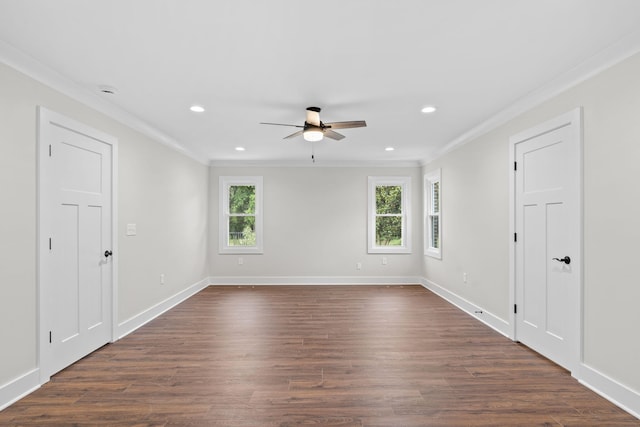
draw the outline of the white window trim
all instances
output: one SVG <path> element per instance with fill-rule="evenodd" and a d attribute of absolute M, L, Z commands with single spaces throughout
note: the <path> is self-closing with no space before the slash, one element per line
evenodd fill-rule
<path fill-rule="evenodd" d="M 263 176 L 219 176 L 219 254 L 263 254 Z M 232 186 L 241 186 L 244 185 L 250 185 L 255 186 L 256 195 L 255 204 L 256 245 L 248 247 L 228 246 L 228 239 L 229 197 L 229 188 Z"/>
<path fill-rule="evenodd" d="M 424 252 L 425 256 L 429 256 L 438 259 L 442 259 L 442 248 L 443 244 L 442 225 L 442 192 L 441 169 L 437 169 L 424 175 L 424 227 L 425 231 L 424 244 Z M 431 247 L 430 243 L 432 239 L 431 232 L 431 226 L 430 221 L 432 214 L 431 210 L 432 204 L 432 187 L 434 183 L 439 183 L 439 199 L 438 226 L 439 248 Z"/>
<path fill-rule="evenodd" d="M 368 253 L 411 253 L 412 249 L 411 242 L 411 225 L 412 221 L 411 216 L 411 176 L 368 176 Z M 375 190 L 377 186 L 401 186 L 402 190 L 402 238 L 403 246 L 376 246 L 375 232 L 376 217 L 375 200 Z"/>

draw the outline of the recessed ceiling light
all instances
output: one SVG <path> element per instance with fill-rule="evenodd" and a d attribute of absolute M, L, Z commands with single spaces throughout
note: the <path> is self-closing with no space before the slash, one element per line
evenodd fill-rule
<path fill-rule="evenodd" d="M 389 151 L 393 151 L 396 149 L 393 147 L 387 147 L 386 146 L 385 151 L 391 152 Z"/>
<path fill-rule="evenodd" d="M 235 150 L 238 151 L 245 151 L 245 148 L 243 147 L 237 146 L 239 147 L 235 147 Z"/>
<path fill-rule="evenodd" d="M 194 112 L 200 113 L 205 111 L 205 108 L 199 105 L 192 105 L 190 108 L 191 111 Z"/>
<path fill-rule="evenodd" d="M 435 112 L 437 109 L 435 106 L 431 105 L 430 105 L 422 108 L 421 112 L 427 114 Z"/>

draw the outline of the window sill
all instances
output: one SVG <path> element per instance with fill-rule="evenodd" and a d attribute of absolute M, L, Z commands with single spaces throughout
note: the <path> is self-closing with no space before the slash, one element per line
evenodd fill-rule
<path fill-rule="evenodd" d="M 368 253 L 373 254 L 411 254 L 412 252 L 410 248 L 404 247 L 375 247 L 371 248 L 368 248 Z"/>
<path fill-rule="evenodd" d="M 220 248 L 219 250 L 219 254 L 223 255 L 228 254 L 232 255 L 235 254 L 263 254 L 264 252 L 262 248 L 251 247 L 249 248 L 241 248 L 230 247 L 226 248 Z"/>
<path fill-rule="evenodd" d="M 442 254 L 441 250 L 439 250 L 427 249 L 424 255 L 429 257 L 441 260 L 442 258 Z"/>

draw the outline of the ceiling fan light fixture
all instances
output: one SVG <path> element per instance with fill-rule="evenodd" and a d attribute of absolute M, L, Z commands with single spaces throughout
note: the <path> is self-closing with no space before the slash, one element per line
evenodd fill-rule
<path fill-rule="evenodd" d="M 317 129 L 308 129 L 303 132 L 303 136 L 306 141 L 313 142 L 319 141 L 323 139 L 323 133 L 321 130 Z"/>

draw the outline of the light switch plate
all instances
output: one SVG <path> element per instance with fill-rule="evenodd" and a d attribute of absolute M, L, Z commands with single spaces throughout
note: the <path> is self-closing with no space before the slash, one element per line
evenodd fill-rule
<path fill-rule="evenodd" d="M 126 229 L 126 235 L 129 236 L 135 236 L 136 234 L 136 224 L 127 224 Z"/>

